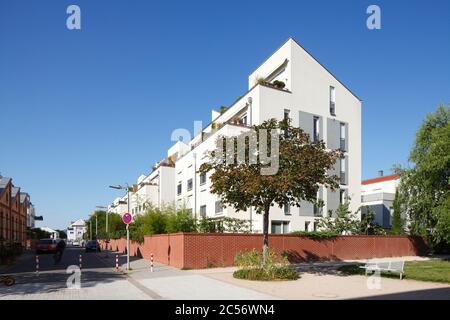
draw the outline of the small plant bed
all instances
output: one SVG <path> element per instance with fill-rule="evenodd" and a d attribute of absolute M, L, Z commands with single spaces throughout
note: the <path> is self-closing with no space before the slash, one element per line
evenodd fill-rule
<path fill-rule="evenodd" d="M 419 261 L 409 261 L 405 262 L 404 273 L 404 279 L 446 283 L 450 283 L 450 260 L 440 259 L 431 259 L 433 260 Z M 357 274 L 361 275 L 365 275 L 365 270 L 359 267 L 365 264 L 357 264 L 353 265 L 341 266 L 338 270 L 344 274 L 349 274 L 353 275 Z M 380 276 L 398 279 L 398 274 L 392 273 L 386 273 L 382 272 Z"/>
<path fill-rule="evenodd" d="M 262 281 L 271 281 L 294 280 L 299 279 L 299 272 L 296 270 L 289 267 L 289 263 L 286 257 L 278 253 L 269 250 L 267 261 L 263 264 L 263 255 L 261 250 L 252 250 L 247 252 L 238 254 L 235 259 L 235 265 L 241 268 L 233 273 L 233 277 L 239 279 Z"/>
<path fill-rule="evenodd" d="M 260 281 L 272 281 L 293 280 L 297 280 L 299 277 L 299 273 L 295 270 L 285 266 L 279 266 L 281 267 L 276 267 L 269 270 L 262 268 L 242 269 L 238 270 L 233 273 L 233 277 L 239 279 L 251 280 Z"/>

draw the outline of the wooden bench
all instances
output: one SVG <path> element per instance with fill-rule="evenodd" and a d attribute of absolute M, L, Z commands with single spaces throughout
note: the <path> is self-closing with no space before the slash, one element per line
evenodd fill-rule
<path fill-rule="evenodd" d="M 365 269 L 366 276 L 368 272 L 375 272 L 377 271 L 382 272 L 386 272 L 399 273 L 400 275 L 400 280 L 402 280 L 404 271 L 404 261 L 402 260 L 394 260 L 390 261 L 369 261 L 363 266 L 359 267 Z"/>

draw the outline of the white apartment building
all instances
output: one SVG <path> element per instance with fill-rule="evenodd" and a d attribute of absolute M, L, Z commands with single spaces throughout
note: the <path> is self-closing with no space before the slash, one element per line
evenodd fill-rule
<path fill-rule="evenodd" d="M 354 212 L 359 208 L 361 199 L 361 100 L 342 83 L 291 37 L 248 77 L 248 91 L 223 113 L 212 111 L 212 122 L 199 134 L 182 148 L 188 152 L 180 154 L 175 164 L 176 201 L 178 205 L 187 205 L 196 217 L 204 216 L 213 217 L 226 216 L 252 220 L 252 232 L 262 232 L 262 216 L 256 214 L 251 207 L 245 212 L 236 212 L 231 208 L 222 208 L 219 198 L 209 192 L 210 184 L 209 177 L 201 176 L 196 172 L 205 159 L 205 152 L 214 148 L 216 137 L 236 135 L 253 125 L 257 125 L 271 118 L 281 120 L 286 117 L 291 117 L 293 126 L 299 126 L 314 139 L 323 139 L 329 149 L 341 149 L 345 151 L 345 159 L 337 163 L 334 171 L 341 179 L 340 190 L 334 191 L 321 187 L 317 196 L 323 200 L 326 206 L 320 210 L 311 203 L 305 202 L 299 207 L 272 207 L 270 214 L 270 229 L 272 233 L 285 233 L 298 230 L 316 230 L 316 218 L 331 210 L 336 210 L 338 206 L 348 195 L 351 199 L 349 208 Z M 285 87 L 281 89 L 270 84 L 276 80 L 284 82 Z M 265 83 L 259 83 L 258 78 L 265 78 Z"/>
<path fill-rule="evenodd" d="M 132 213 L 142 213 L 141 203 L 147 201 L 159 207 L 162 203 L 174 203 L 179 207 L 186 206 L 196 218 L 225 216 L 251 220 L 251 232 L 262 232 L 263 227 L 262 216 L 256 214 L 254 208 L 248 208 L 246 212 L 238 212 L 228 207 L 223 207 L 218 196 L 210 193 L 210 184 L 209 175 L 200 175 L 196 172 L 205 160 L 205 153 L 214 149 L 217 136 L 234 136 L 271 118 L 281 120 L 286 117 L 292 118 L 292 125 L 301 127 L 313 139 L 323 139 L 329 149 L 341 149 L 345 151 L 345 159 L 338 162 L 332 173 L 341 177 L 340 189 L 335 192 L 321 186 L 317 196 L 324 201 L 325 207 L 321 209 L 317 208 L 311 203 L 305 202 L 299 207 L 272 207 L 270 214 L 270 232 L 275 233 L 286 233 L 299 230 L 315 231 L 317 217 L 322 216 L 330 210 L 336 210 L 338 206 L 348 195 L 351 199 L 350 208 L 354 213 L 360 207 L 361 197 L 361 100 L 291 37 L 255 70 L 248 76 L 248 91 L 226 110 L 221 112 L 212 110 L 211 122 L 189 142 L 178 141 L 168 150 L 166 166 L 156 166 L 150 176 L 141 176 L 131 198 Z M 117 198 L 109 208 L 111 212 L 123 213 L 126 208 L 126 195 L 122 198 Z M 284 88 L 272 85 L 275 80 L 284 82 Z"/>
<path fill-rule="evenodd" d="M 86 222 L 82 219 L 80 219 L 74 222 L 71 222 L 67 229 L 67 240 L 68 242 L 81 241 L 83 238 L 83 234 L 87 231 Z"/>
<path fill-rule="evenodd" d="M 366 211 L 366 206 L 370 207 L 375 213 L 375 223 L 384 228 L 390 228 L 393 212 L 393 203 L 395 198 L 395 194 L 400 182 L 400 175 L 398 174 L 385 175 L 380 170 L 379 177 L 371 179 L 363 180 L 361 184 L 361 205 L 363 206 L 362 211 L 363 215 Z"/>

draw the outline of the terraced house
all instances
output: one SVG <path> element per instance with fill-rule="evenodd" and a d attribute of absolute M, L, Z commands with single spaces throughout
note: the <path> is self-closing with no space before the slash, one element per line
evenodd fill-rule
<path fill-rule="evenodd" d="M 31 207 L 30 196 L 26 193 L 21 193 L 20 188 L 14 186 L 11 178 L 0 176 L 0 243 L 19 243 L 26 246 L 27 222 L 28 219 L 27 215 L 31 213 Z"/>
<path fill-rule="evenodd" d="M 242 95 L 230 106 L 219 111 L 212 110 L 210 123 L 206 126 L 189 142 L 179 141 L 169 149 L 167 156 L 173 163 L 173 174 L 166 176 L 168 186 L 173 180 L 174 192 L 166 200 L 172 199 L 177 206 L 187 206 L 195 217 L 217 217 L 225 216 L 251 220 L 252 232 L 262 232 L 262 216 L 255 214 L 254 208 L 249 208 L 244 212 L 238 212 L 222 204 L 219 197 L 211 193 L 209 175 L 199 175 L 198 168 L 206 160 L 205 153 L 215 147 L 216 138 L 220 136 L 234 136 L 271 118 L 280 120 L 289 117 L 294 125 L 302 128 L 314 140 L 323 140 L 329 149 L 342 149 L 345 153 L 345 158 L 338 162 L 331 173 L 340 176 L 340 189 L 335 192 L 321 186 L 317 196 L 325 202 L 325 208 L 318 208 L 306 201 L 299 207 L 272 207 L 270 215 L 270 229 L 272 233 L 285 233 L 297 230 L 313 230 L 317 228 L 316 219 L 331 210 L 336 210 L 339 204 L 350 196 L 350 210 L 355 211 L 359 208 L 361 200 L 361 100 L 296 41 L 290 38 L 277 50 L 248 76 L 248 91 Z"/>

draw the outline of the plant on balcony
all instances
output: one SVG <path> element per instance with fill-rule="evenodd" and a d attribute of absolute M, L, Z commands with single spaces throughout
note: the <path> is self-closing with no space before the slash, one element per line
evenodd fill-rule
<path fill-rule="evenodd" d="M 285 83 L 282 81 L 276 80 L 272 83 L 276 88 L 281 89 L 283 89 L 285 87 Z"/>
<path fill-rule="evenodd" d="M 222 114 L 228 110 L 228 107 L 224 106 L 221 106 L 219 110 L 220 114 Z"/>
<path fill-rule="evenodd" d="M 256 84 L 265 84 L 266 82 L 265 78 L 263 77 L 257 77 L 256 82 Z"/>

